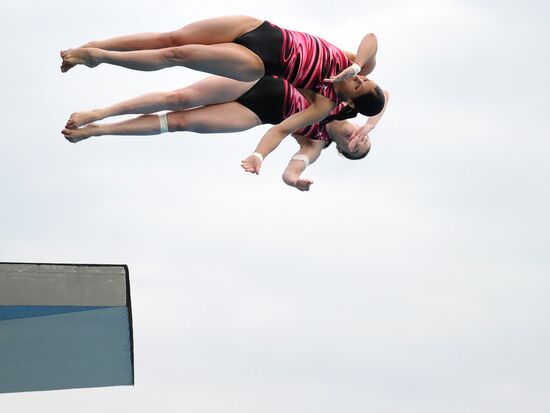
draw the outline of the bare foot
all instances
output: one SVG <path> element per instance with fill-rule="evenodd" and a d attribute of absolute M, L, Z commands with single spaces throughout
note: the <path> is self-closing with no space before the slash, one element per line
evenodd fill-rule
<path fill-rule="evenodd" d="M 104 119 L 103 116 L 96 110 L 90 110 L 88 111 L 82 111 L 73 113 L 68 120 L 65 127 L 69 129 L 76 129 L 84 125 Z"/>
<path fill-rule="evenodd" d="M 94 131 L 98 126 L 94 124 L 90 124 L 83 127 L 76 129 L 72 129 L 66 128 L 61 132 L 69 142 L 73 143 L 77 143 L 81 141 L 89 138 L 94 135 Z"/>
<path fill-rule="evenodd" d="M 96 61 L 95 57 L 95 53 L 96 49 L 88 48 L 77 48 L 75 49 L 61 50 L 60 55 L 63 60 L 61 67 L 61 72 L 66 72 L 75 66 L 79 64 L 83 64 L 91 68 L 96 66 L 100 63 Z"/>
<path fill-rule="evenodd" d="M 70 64 L 64 61 L 64 57 L 67 53 L 67 50 L 61 50 L 60 52 L 60 56 L 63 60 L 61 67 L 61 71 L 63 72 L 67 72 L 69 70 L 73 67 L 74 67 L 74 64 Z"/>

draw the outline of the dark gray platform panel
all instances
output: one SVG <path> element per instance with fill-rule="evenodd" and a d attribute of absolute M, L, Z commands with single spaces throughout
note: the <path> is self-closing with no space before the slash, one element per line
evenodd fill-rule
<path fill-rule="evenodd" d="M 24 264 L 0 264 L 0 392 L 15 392 L 123 385 L 130 385 L 134 383 L 132 325 L 128 275 L 126 266 L 99 266 Z"/>
<path fill-rule="evenodd" d="M 124 266 L 104 266 L 37 264 L 12 264 L 0 263 L 0 305 L 62 305 L 85 306 L 126 306 L 127 290 L 126 270 Z"/>

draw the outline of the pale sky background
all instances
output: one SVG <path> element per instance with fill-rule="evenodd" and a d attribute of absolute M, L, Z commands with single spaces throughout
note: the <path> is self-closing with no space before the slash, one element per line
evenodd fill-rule
<path fill-rule="evenodd" d="M 548 412 L 550 408 L 550 349 L 549 250 L 550 219 L 548 98 L 550 91 L 549 5 L 541 1 L 431 1 L 327 2 L 200 1 L 193 5 L 182 1 L 3 2 L 0 8 L 1 88 L 0 261 L 129 264 L 131 278 L 135 333 L 136 385 L 131 387 L 0 395 L 2 412 L 129 412 L 318 413 L 427 413 Z M 331 147 L 304 175 L 316 181 L 308 194 L 283 185 L 280 175 L 297 146 L 290 139 L 266 160 L 260 176 L 244 174 L 239 161 L 253 150 L 265 127 L 234 135 L 169 134 L 158 137 L 103 137 L 72 145 L 59 133 L 71 112 L 105 105 L 150 91 L 178 89 L 204 76 L 182 67 L 147 74 L 106 66 L 60 74 L 58 51 L 90 40 L 135 32 L 172 30 L 195 20 L 226 14 L 247 14 L 320 36 L 345 49 L 355 49 L 363 34 L 375 31 L 379 40 L 378 66 L 371 76 L 391 93 L 390 107 L 372 135 L 373 149 L 364 161 L 352 162 L 339 157 Z"/>

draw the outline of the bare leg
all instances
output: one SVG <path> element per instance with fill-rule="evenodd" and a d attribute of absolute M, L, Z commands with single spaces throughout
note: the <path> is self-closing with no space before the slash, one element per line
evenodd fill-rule
<path fill-rule="evenodd" d="M 174 31 L 162 33 L 144 33 L 129 35 L 103 40 L 89 42 L 81 46 L 87 48 L 96 48 L 113 51 L 149 50 L 156 49 L 160 49 L 191 44 L 205 44 L 203 45 L 233 42 L 239 36 L 252 30 L 260 25 L 263 21 L 247 16 L 225 16 L 200 21 L 189 24 L 180 29 Z M 63 72 L 67 71 L 75 65 L 64 61 L 62 67 Z M 66 51 L 61 51 L 62 58 Z"/>
<path fill-rule="evenodd" d="M 146 71 L 154 71 L 176 66 L 181 66 L 242 81 L 251 81 L 259 79 L 266 72 L 262 60 L 252 51 L 241 45 L 233 43 L 224 43 L 209 45 L 188 45 L 156 50 L 130 51 L 126 52 L 108 51 L 92 48 L 71 49 L 62 53 L 63 61 L 61 70 L 65 71 L 74 65 L 83 64 L 89 67 L 94 67 L 102 63 L 106 63 L 135 70 Z"/>
<path fill-rule="evenodd" d="M 104 40 L 87 42 L 83 47 L 89 47 L 115 51 L 146 50 L 157 49 L 192 44 L 212 44 L 232 42 L 236 38 L 245 33 L 252 30 L 260 25 L 263 21 L 247 16 L 224 16 L 198 21 L 187 25 L 180 29 L 174 31 L 161 33 L 144 33 L 128 35 Z"/>
<path fill-rule="evenodd" d="M 260 119 L 251 111 L 237 102 L 230 102 L 193 109 L 167 113 L 169 132 L 182 131 L 190 131 L 200 133 L 228 133 L 246 130 L 261 124 Z M 99 125 L 92 124 L 76 129 L 64 129 L 62 132 L 66 139 L 75 143 L 93 136 L 114 135 L 129 135 L 138 136 L 160 134 L 160 123 L 157 115 L 144 115 L 136 118 L 116 123 Z"/>
<path fill-rule="evenodd" d="M 147 114 L 165 110 L 178 111 L 208 105 L 230 102 L 237 99 L 249 90 L 257 82 L 242 82 L 222 77 L 212 76 L 195 83 L 185 88 L 167 92 L 155 92 L 144 95 L 103 108 L 73 113 L 67 122 L 66 128 L 75 129 L 89 123 L 94 122 L 113 116 L 129 114 Z"/>

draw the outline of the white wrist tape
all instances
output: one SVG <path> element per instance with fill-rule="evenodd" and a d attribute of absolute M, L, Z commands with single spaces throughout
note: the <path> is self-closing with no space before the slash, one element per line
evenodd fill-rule
<path fill-rule="evenodd" d="M 262 161 L 263 163 L 264 158 L 262 154 L 258 152 L 254 152 L 253 154 L 252 152 L 252 156 L 253 156 L 259 159 L 261 163 Z"/>
<path fill-rule="evenodd" d="M 168 125 L 167 114 L 165 113 L 161 113 L 163 114 L 158 115 L 160 123 L 160 134 L 166 133 L 169 132 Z"/>
<path fill-rule="evenodd" d="M 305 167 L 308 167 L 310 161 L 307 155 L 301 154 L 296 154 L 290 159 L 293 160 L 302 161 L 305 163 Z"/>
<path fill-rule="evenodd" d="M 354 75 L 357 75 L 361 70 L 361 66 L 359 64 L 355 63 L 354 63 L 349 67 L 353 68 L 354 72 Z"/>

